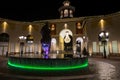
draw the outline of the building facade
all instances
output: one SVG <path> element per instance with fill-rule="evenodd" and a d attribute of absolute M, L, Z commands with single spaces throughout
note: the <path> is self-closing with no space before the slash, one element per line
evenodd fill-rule
<path fill-rule="evenodd" d="M 0 55 L 4 56 L 7 52 L 8 54 L 15 53 L 37 53 L 41 53 L 41 42 L 40 44 L 41 36 L 40 31 L 41 29 L 45 24 L 47 22 L 49 23 L 49 27 L 51 31 L 51 38 L 52 36 L 51 43 L 51 52 L 60 53 L 64 52 L 66 50 L 70 51 L 70 50 L 74 52 L 72 53 L 76 53 L 77 47 L 79 43 L 80 48 L 80 52 L 82 52 L 84 47 L 88 50 L 90 54 L 103 54 L 103 46 L 99 40 L 98 39 L 99 33 L 102 31 L 107 31 L 109 34 L 109 41 L 108 39 L 106 46 L 105 44 L 106 54 L 108 55 L 111 53 L 115 54 L 119 54 L 120 52 L 120 39 L 119 35 L 120 33 L 119 29 L 120 25 L 120 12 L 112 13 L 112 14 L 93 16 L 80 17 L 74 18 L 73 15 L 75 8 L 71 6 L 70 7 L 69 1 L 65 1 L 63 6 L 59 9 L 60 15 L 60 19 L 42 20 L 38 21 L 28 22 L 17 21 L 6 19 L 1 18 L 0 21 Z"/>

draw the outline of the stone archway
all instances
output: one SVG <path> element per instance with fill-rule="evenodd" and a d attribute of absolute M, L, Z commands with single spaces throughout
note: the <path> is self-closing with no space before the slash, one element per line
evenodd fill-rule
<path fill-rule="evenodd" d="M 76 52 L 77 50 L 80 54 L 83 48 L 83 38 L 81 37 L 77 37 L 76 40 Z"/>
<path fill-rule="evenodd" d="M 0 55 L 4 56 L 7 55 L 8 55 L 9 43 L 9 34 L 5 33 L 1 33 L 0 36 Z"/>

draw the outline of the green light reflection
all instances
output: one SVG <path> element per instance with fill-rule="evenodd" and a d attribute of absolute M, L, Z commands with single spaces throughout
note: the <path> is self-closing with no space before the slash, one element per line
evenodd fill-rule
<path fill-rule="evenodd" d="M 88 61 L 86 59 L 85 63 L 79 65 L 71 66 L 67 67 L 69 66 L 65 67 L 55 67 L 43 66 L 45 67 L 41 66 L 43 67 L 37 66 L 32 65 L 34 66 L 26 65 L 25 65 L 14 63 L 12 63 L 9 59 L 8 61 L 8 66 L 14 67 L 17 68 L 25 69 L 34 70 L 64 70 L 77 69 L 84 68 L 88 66 Z"/>

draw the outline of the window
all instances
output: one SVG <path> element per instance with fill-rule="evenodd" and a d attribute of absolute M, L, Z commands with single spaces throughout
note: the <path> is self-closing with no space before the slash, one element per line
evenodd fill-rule
<path fill-rule="evenodd" d="M 59 17 L 63 18 L 63 11 L 62 10 L 60 14 L 62 15 Z"/>
<path fill-rule="evenodd" d="M 95 42 L 93 42 L 93 53 L 96 53 L 97 51 L 97 43 Z"/>
<path fill-rule="evenodd" d="M 112 41 L 112 52 L 114 53 L 118 53 L 118 45 L 117 41 Z"/>
<path fill-rule="evenodd" d="M 68 11 L 70 12 L 70 17 L 73 17 L 73 11 L 72 10 Z"/>
<path fill-rule="evenodd" d="M 52 23 L 50 27 L 51 33 L 51 35 L 56 35 L 56 25 Z"/>
<path fill-rule="evenodd" d="M 80 22 L 77 22 L 76 25 L 76 34 L 83 34 L 83 29 Z"/>
<path fill-rule="evenodd" d="M 65 9 L 64 12 L 64 17 L 68 17 L 68 9 Z"/>

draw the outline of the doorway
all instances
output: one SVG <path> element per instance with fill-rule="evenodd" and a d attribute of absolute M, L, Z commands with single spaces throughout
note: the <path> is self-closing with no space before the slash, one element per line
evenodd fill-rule
<path fill-rule="evenodd" d="M 76 40 L 76 52 L 81 53 L 81 52 L 83 48 L 83 38 L 81 37 L 77 37 Z"/>
<path fill-rule="evenodd" d="M 71 48 L 73 48 L 73 34 L 71 30 L 67 29 L 64 29 L 60 32 L 59 37 L 59 49 L 62 50 L 62 51 L 71 49 L 72 50 Z"/>
<path fill-rule="evenodd" d="M 0 46 L 0 54 L 1 56 L 5 56 L 8 51 L 8 46 Z"/>

